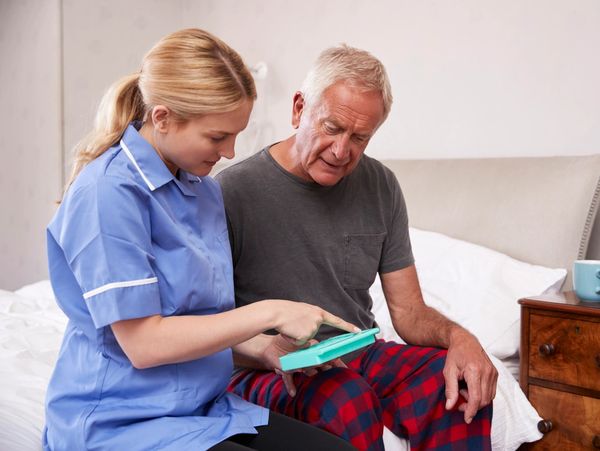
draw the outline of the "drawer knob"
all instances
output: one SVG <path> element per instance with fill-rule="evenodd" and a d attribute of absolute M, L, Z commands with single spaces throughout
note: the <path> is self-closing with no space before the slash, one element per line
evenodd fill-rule
<path fill-rule="evenodd" d="M 545 343 L 539 346 L 539 353 L 545 356 L 550 356 L 554 354 L 555 352 L 555 348 L 553 344 Z"/>
<path fill-rule="evenodd" d="M 595 448 L 600 449 L 600 435 L 595 435 L 593 439 L 592 443 L 594 447 Z"/>
<path fill-rule="evenodd" d="M 553 427 L 552 421 L 548 420 L 540 420 L 537 425 L 538 430 L 542 433 L 547 433 L 551 431 Z"/>

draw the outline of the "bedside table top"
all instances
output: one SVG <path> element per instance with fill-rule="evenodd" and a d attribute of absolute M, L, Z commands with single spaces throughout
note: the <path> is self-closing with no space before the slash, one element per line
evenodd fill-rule
<path fill-rule="evenodd" d="M 591 302 L 580 300 L 573 291 L 568 291 L 555 294 L 550 294 L 523 298 L 518 301 L 522 306 L 552 310 L 573 313 L 582 313 L 591 316 L 600 318 L 600 302 Z"/>

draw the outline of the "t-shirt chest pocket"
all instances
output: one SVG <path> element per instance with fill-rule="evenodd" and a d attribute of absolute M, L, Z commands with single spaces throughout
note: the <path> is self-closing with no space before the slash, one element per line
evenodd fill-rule
<path fill-rule="evenodd" d="M 374 281 L 378 270 L 381 257 L 383 244 L 386 234 L 382 233 L 379 234 L 348 234 L 344 236 L 344 269 L 343 284 L 345 288 L 358 289 L 366 290 L 371 286 Z"/>

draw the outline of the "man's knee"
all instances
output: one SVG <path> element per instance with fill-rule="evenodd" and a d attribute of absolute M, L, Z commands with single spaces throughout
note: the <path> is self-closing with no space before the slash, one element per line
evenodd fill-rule
<path fill-rule="evenodd" d="M 380 402 L 375 392 L 368 382 L 355 371 L 344 368 L 334 368 L 306 379 L 303 384 L 298 394 L 302 397 L 302 408 L 306 410 L 306 414 L 309 418 L 318 417 L 324 422 L 328 423 L 331 429 L 342 431 L 352 424 L 370 427 L 383 428 L 382 419 L 382 410 Z"/>

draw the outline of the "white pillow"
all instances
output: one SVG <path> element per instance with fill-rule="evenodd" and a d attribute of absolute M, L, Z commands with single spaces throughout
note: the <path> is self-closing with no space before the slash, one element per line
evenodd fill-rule
<path fill-rule="evenodd" d="M 478 338 L 487 352 L 502 360 L 518 353 L 520 334 L 520 310 L 517 301 L 523 297 L 559 290 L 567 274 L 566 269 L 552 269 L 519 261 L 499 252 L 437 233 L 410 228 L 410 236 L 418 275 L 425 302 L 470 331 Z M 370 289 L 374 304 L 373 312 L 382 331 L 383 339 L 395 336 L 379 280 Z"/>

